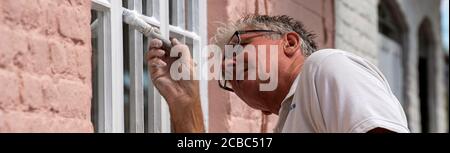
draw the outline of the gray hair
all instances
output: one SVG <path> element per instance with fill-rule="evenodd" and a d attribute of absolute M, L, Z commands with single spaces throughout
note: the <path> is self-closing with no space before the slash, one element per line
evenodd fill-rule
<path fill-rule="evenodd" d="M 238 30 L 242 30 L 248 27 L 255 28 L 259 30 L 271 30 L 279 32 L 284 34 L 293 31 L 297 33 L 300 37 L 302 53 L 305 57 L 307 57 L 317 50 L 317 46 L 315 40 L 314 42 L 315 35 L 305 29 L 303 24 L 299 21 L 297 21 L 290 17 L 285 15 L 276 16 L 260 15 L 247 15 L 240 19 L 235 22 L 233 22 L 226 24 L 221 24 L 217 30 L 216 35 L 212 39 L 212 41 L 221 47 L 225 45 L 229 39 L 234 33 L 234 32 Z"/>

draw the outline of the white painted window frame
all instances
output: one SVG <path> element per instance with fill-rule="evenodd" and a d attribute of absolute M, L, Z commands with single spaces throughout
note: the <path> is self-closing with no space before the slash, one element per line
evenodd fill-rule
<path fill-rule="evenodd" d="M 97 57 L 99 64 L 98 66 L 99 70 L 98 76 L 100 81 L 98 91 L 99 102 L 98 123 L 97 122 L 99 132 L 110 133 L 119 133 L 124 132 L 124 121 L 123 86 L 123 51 L 122 47 L 123 43 L 122 30 L 122 13 L 121 0 L 92 0 L 92 10 L 99 11 L 102 15 L 98 17 L 99 24 L 99 44 L 98 57 Z"/>
<path fill-rule="evenodd" d="M 124 92 L 123 87 L 124 83 L 123 78 L 123 43 L 122 20 L 122 0 L 92 0 L 92 10 L 98 11 L 103 14 L 99 17 L 99 50 L 98 56 L 99 66 L 99 87 L 97 92 L 99 97 L 98 121 L 97 125 L 100 132 L 113 133 L 119 133 L 124 132 Z M 173 15 L 173 20 L 174 25 L 169 25 L 169 1 L 165 0 L 148 0 L 147 6 L 142 6 L 142 0 L 128 0 L 128 9 L 136 10 L 140 14 L 144 8 L 153 15 L 149 16 L 142 15 L 145 21 L 160 28 L 161 33 L 164 38 L 169 38 L 169 33 L 175 33 L 184 37 L 180 40 L 184 42 L 188 39 L 192 40 L 193 56 L 201 65 L 206 64 L 207 60 L 200 57 L 200 49 L 207 44 L 207 31 L 202 29 L 206 29 L 206 0 L 191 0 L 187 6 L 193 11 L 188 16 L 189 19 L 184 19 L 184 0 L 174 0 L 173 4 L 176 11 Z M 140 133 L 144 132 L 144 123 L 143 72 L 143 52 L 143 35 L 131 28 L 129 34 L 130 66 L 130 132 L 136 133 Z M 148 132 L 155 133 L 171 133 L 170 116 L 167 104 L 164 99 L 152 85 L 150 80 L 149 94 L 148 112 Z M 208 129 L 208 80 L 200 80 L 200 92 L 204 117 L 205 129 Z M 207 72 L 198 71 L 198 77 Z"/>

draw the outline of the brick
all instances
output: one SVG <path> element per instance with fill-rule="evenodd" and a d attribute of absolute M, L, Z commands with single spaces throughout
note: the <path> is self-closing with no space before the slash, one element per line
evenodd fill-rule
<path fill-rule="evenodd" d="M 373 23 L 377 20 L 377 12 L 376 5 L 372 5 L 373 1 L 363 1 L 345 0 L 343 1 L 336 1 L 336 34 L 336 47 L 345 50 L 349 51 L 366 58 L 370 60 L 371 62 L 376 63 L 374 59 L 377 55 L 377 51 L 378 49 L 376 45 L 377 44 L 378 32 L 377 24 Z"/>
<path fill-rule="evenodd" d="M 51 42 L 49 43 L 51 62 L 51 69 L 53 73 L 64 73 L 68 67 L 67 65 L 67 61 L 66 50 L 62 44 L 53 42 Z"/>
<path fill-rule="evenodd" d="M 76 47 L 67 43 L 53 42 L 53 41 L 49 43 L 50 52 L 51 64 L 51 71 L 56 74 L 57 74 L 57 77 L 65 79 L 69 79 L 73 80 L 77 78 L 78 78 L 77 65 L 78 65 L 77 60 L 77 53 Z"/>
<path fill-rule="evenodd" d="M 66 80 L 60 80 L 56 87 L 58 92 L 57 109 L 60 110 L 60 115 L 65 117 L 72 118 L 86 119 L 90 119 L 90 108 L 91 108 L 90 104 L 92 96 L 92 90 L 90 87 L 83 84 L 79 82 L 70 81 Z"/>
<path fill-rule="evenodd" d="M 48 43 L 48 41 L 43 37 L 36 37 L 30 36 L 29 39 L 28 44 L 29 52 L 25 55 L 30 57 L 28 62 L 32 68 L 35 73 L 42 75 L 51 73 L 51 68 L 48 66 L 51 64 L 50 49 Z"/>
<path fill-rule="evenodd" d="M 77 70 L 78 65 L 77 61 L 78 51 L 76 47 L 71 45 L 66 44 L 65 47 L 66 47 L 65 50 L 63 50 L 66 54 L 65 53 L 66 57 L 67 65 L 66 69 L 66 73 L 70 75 L 76 76 L 78 75 Z"/>
<path fill-rule="evenodd" d="M 24 57 L 28 49 L 27 48 L 27 41 L 24 41 L 25 38 L 21 35 L 20 34 L 16 34 L 7 28 L 0 25 L 0 45 L 0 58 L 0 68 L 11 67 L 14 65 L 17 67 L 23 67 L 27 65 L 26 61 L 29 60 Z"/>
<path fill-rule="evenodd" d="M 21 74 L 22 80 L 21 79 L 23 86 L 20 91 L 23 102 L 22 110 L 31 111 L 45 107 L 45 103 L 44 103 L 42 90 L 41 86 L 41 82 L 39 77 L 28 73 L 23 73 Z"/>
<path fill-rule="evenodd" d="M 46 107 L 51 111 L 57 111 L 54 113 L 60 113 L 58 112 L 62 110 L 54 110 L 56 107 L 57 102 L 58 104 L 58 98 L 59 96 L 58 91 L 56 87 L 57 83 L 57 80 L 55 80 L 48 76 L 43 76 L 40 81 L 41 81 L 41 87 L 43 100 L 47 103 Z"/>
<path fill-rule="evenodd" d="M 24 6 L 27 1 L 25 0 L 16 0 L 18 1 L 12 0 L 4 0 L 0 1 L 0 10 L 2 10 L 2 14 L 3 18 L 2 18 L 1 22 L 9 26 L 15 26 L 20 24 L 21 14 L 22 16 L 23 9 L 19 9 L 22 8 Z"/>
<path fill-rule="evenodd" d="M 271 6 L 271 11 L 272 9 L 271 15 L 288 15 L 299 21 L 303 23 L 308 31 L 311 31 L 316 34 L 317 38 L 314 39 L 318 44 L 319 48 L 330 48 L 332 43 L 332 39 L 330 39 L 333 34 L 332 32 L 334 28 L 331 23 L 334 16 L 332 16 L 332 12 L 325 12 L 322 7 L 325 7 L 332 4 L 330 2 L 314 1 L 309 0 L 303 1 L 287 1 L 280 3 L 275 1 L 269 3 Z M 297 10 L 294 14 L 292 10 Z M 325 18 L 325 20 L 322 19 Z"/>
<path fill-rule="evenodd" d="M 41 25 L 45 23 L 45 18 L 41 15 L 43 12 L 38 3 L 38 1 L 16 0 L 4 0 L 0 6 L 2 6 L 1 9 L 3 9 L 4 13 L 3 22 L 12 27 L 20 27 L 24 29 L 30 30 L 39 28 L 40 26 Z"/>
<path fill-rule="evenodd" d="M 26 1 L 26 9 L 18 8 L 22 10 L 22 16 L 18 19 L 20 19 L 21 26 L 26 30 L 32 30 L 37 29 L 43 25 L 44 23 L 45 25 L 45 17 L 46 16 L 40 15 L 44 13 L 44 12 L 39 6 L 37 2 L 39 1 Z"/>
<path fill-rule="evenodd" d="M 90 119 L 90 104 L 92 95 L 91 82 L 91 74 L 90 17 L 90 0 L 32 0 L 0 0 L 0 87 L 0 132 L 92 132 L 93 128 Z"/>
<path fill-rule="evenodd" d="M 81 36 L 80 40 L 83 41 L 78 43 L 84 43 L 81 45 L 90 46 L 91 37 L 91 33 L 90 30 L 88 31 L 85 29 L 90 29 L 91 17 L 91 0 L 75 0 L 71 3 L 79 5 L 76 7 L 74 7 L 74 11 L 78 12 L 75 18 L 80 28 Z"/>
<path fill-rule="evenodd" d="M 38 133 L 89 133 L 93 131 L 92 123 L 88 120 L 83 120 L 66 118 L 44 113 L 33 113 L 13 111 L 9 111 L 7 112 L 0 110 L 0 132 L 2 133 L 6 132 L 21 133 L 25 132 Z"/>
<path fill-rule="evenodd" d="M 84 83 L 90 85 L 91 83 L 92 64 L 91 66 L 92 59 L 92 53 L 90 49 L 86 47 L 76 47 L 75 49 L 77 53 L 76 59 L 77 65 L 77 71 L 79 79 L 83 80 Z"/>
<path fill-rule="evenodd" d="M 290 0 L 291 2 L 302 6 L 297 6 L 300 7 L 306 8 L 311 11 L 312 11 L 316 14 L 321 14 L 323 10 L 322 6 L 323 6 L 324 1 L 310 0 L 304 0 L 298 1 L 300 0 Z M 291 4 L 288 2 L 284 2 L 283 0 L 283 3 Z M 276 1 L 275 3 L 277 3 Z"/>
<path fill-rule="evenodd" d="M 0 101 L 0 110 L 9 109 L 14 107 L 20 103 L 19 90 L 19 82 L 18 77 L 15 73 L 7 71 L 0 69 L 0 94 L 1 92 Z"/>
<path fill-rule="evenodd" d="M 58 28 L 58 32 L 62 37 L 66 37 L 70 39 L 72 42 L 76 44 L 81 43 L 85 43 L 83 39 L 84 38 L 83 35 L 88 34 L 84 29 L 82 29 L 81 23 L 77 22 L 77 12 L 72 8 L 63 8 L 65 7 L 58 9 L 58 14 L 57 18 Z"/>
<path fill-rule="evenodd" d="M 5 68 L 7 65 L 11 64 L 14 56 L 17 52 L 17 50 L 14 50 L 11 45 L 0 45 L 0 68 Z M 0 27 L 0 44 L 13 44 L 11 40 L 15 38 L 8 37 L 6 36 L 10 36 L 12 33 L 8 30 L 3 27 Z"/>
<path fill-rule="evenodd" d="M 74 18 L 73 12 L 66 9 L 60 8 L 57 13 L 61 15 L 56 16 L 58 25 L 58 32 L 62 35 L 66 37 L 73 37 L 77 38 L 79 37 L 77 33 L 72 31 L 75 31 L 75 28 L 74 28 L 77 24 Z"/>
<path fill-rule="evenodd" d="M 54 2 L 46 0 L 40 0 L 39 2 L 41 6 L 41 7 L 46 8 L 42 16 L 43 16 L 46 22 L 44 23 L 47 23 L 43 25 L 39 28 L 41 29 L 39 33 L 46 35 L 53 35 L 57 34 L 58 30 L 58 26 L 56 18 L 58 13 L 58 9 L 50 9 L 53 8 L 58 8 L 56 4 Z"/>

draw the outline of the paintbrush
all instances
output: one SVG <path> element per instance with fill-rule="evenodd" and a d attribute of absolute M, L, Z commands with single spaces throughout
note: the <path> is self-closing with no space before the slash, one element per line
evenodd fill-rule
<path fill-rule="evenodd" d="M 162 49 L 169 51 L 172 46 L 170 41 L 169 40 L 162 37 L 158 28 L 152 26 L 146 22 L 142 19 L 139 17 L 141 16 L 138 12 L 130 10 L 124 8 L 123 11 L 123 21 L 128 24 L 135 29 L 143 34 L 147 37 L 152 38 L 156 38 L 162 41 L 163 44 Z"/>

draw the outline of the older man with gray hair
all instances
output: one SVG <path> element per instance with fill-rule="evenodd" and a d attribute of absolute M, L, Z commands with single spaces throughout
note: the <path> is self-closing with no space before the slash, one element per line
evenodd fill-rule
<path fill-rule="evenodd" d="M 312 34 L 305 29 L 302 23 L 286 16 L 249 15 L 237 21 L 218 28 L 214 41 L 222 48 L 226 45 L 243 46 L 245 51 L 248 45 L 259 46 L 275 45 L 278 52 L 270 52 L 267 46 L 263 48 L 257 47 L 255 52 L 265 52 L 268 56 L 258 58 L 259 54 L 251 54 L 257 57 L 251 57 L 247 54 L 239 52 L 229 57 L 225 56 L 221 62 L 223 67 L 233 67 L 233 73 L 236 68 L 236 59 L 244 58 L 244 76 L 248 77 L 250 73 L 261 74 L 255 71 L 261 71 L 255 63 L 276 64 L 277 78 L 277 87 L 271 91 L 261 91 L 258 85 L 276 78 L 262 79 L 249 79 L 241 80 L 236 78 L 219 80 L 219 86 L 225 90 L 233 92 L 251 107 L 262 111 L 266 114 L 279 114 L 279 121 L 274 131 L 291 133 L 328 132 L 356 132 L 360 133 L 373 132 L 409 132 L 405 114 L 399 102 L 392 92 L 386 79 L 377 67 L 360 57 L 344 51 L 333 49 L 318 50 Z M 155 86 L 166 100 L 169 106 L 173 128 L 175 132 L 204 132 L 203 118 L 201 110 L 198 81 L 194 80 L 175 80 L 170 77 L 170 67 L 176 59 L 169 57 L 161 48 L 162 41 L 155 39 L 150 41 L 150 49 L 147 53 L 146 58 L 152 80 Z M 194 66 L 189 54 L 189 48 L 175 40 L 172 40 L 173 50 L 178 50 L 189 57 L 180 59 L 189 64 L 187 68 L 192 71 Z M 268 59 L 277 56 L 275 60 Z"/>

